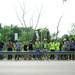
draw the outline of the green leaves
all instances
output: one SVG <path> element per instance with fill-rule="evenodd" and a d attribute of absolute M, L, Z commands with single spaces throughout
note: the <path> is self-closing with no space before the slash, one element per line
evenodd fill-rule
<path fill-rule="evenodd" d="M 36 30 L 31 27 L 24 27 L 10 26 L 4 26 L 1 31 L 2 35 L 1 33 L 2 37 L 2 39 L 5 44 L 8 43 L 8 40 L 16 41 L 14 39 L 14 33 L 18 33 L 19 35 L 19 39 L 24 45 L 25 43 L 28 44 L 31 42 L 34 44 L 36 40 L 37 36 L 36 38 L 36 33 L 34 32 L 38 31 L 39 39 L 40 42 L 43 42 L 45 38 L 48 43 L 50 40 L 50 34 L 48 29 L 46 28 L 38 29 Z"/>

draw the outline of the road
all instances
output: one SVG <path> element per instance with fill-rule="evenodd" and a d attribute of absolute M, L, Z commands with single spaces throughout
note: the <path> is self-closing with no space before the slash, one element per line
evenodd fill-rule
<path fill-rule="evenodd" d="M 75 75 L 75 61 L 0 61 L 0 75 Z"/>

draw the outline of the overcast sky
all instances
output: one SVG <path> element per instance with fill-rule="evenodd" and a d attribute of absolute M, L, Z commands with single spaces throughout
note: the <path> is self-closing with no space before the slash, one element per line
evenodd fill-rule
<path fill-rule="evenodd" d="M 42 7 L 41 15 L 39 21 L 37 29 L 38 28 L 42 27 L 41 28 L 45 27 L 49 28 L 49 29 L 51 33 L 56 32 L 56 27 L 57 27 L 60 16 L 63 15 L 63 16 L 60 23 L 59 29 L 60 33 L 59 36 L 64 35 L 62 34 L 68 33 L 68 32 L 71 28 L 71 24 L 74 23 L 75 23 L 75 0 L 66 0 L 68 1 L 63 4 L 62 0 L 24 0 L 25 6 L 26 15 L 25 17 L 26 23 L 29 27 L 30 23 L 30 20 L 33 13 L 33 21 L 34 27 L 35 27 L 37 20 L 38 13 L 40 12 L 41 5 Z M 17 18 L 16 11 L 18 12 L 20 18 L 22 14 L 20 7 L 20 5 L 24 4 L 23 3 L 23 0 L 0 0 L 0 23 L 4 24 L 2 25 L 7 25 L 14 24 L 20 26 L 22 26 Z"/>

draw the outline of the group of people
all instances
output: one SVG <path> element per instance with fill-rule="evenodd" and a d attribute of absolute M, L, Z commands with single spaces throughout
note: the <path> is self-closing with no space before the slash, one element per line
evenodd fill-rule
<path fill-rule="evenodd" d="M 32 43 L 27 44 L 29 45 L 25 44 L 23 45 L 23 49 L 22 47 L 22 43 L 21 42 L 17 40 L 16 42 L 15 40 L 15 43 L 10 40 L 9 40 L 6 46 L 8 47 L 6 48 L 8 52 L 15 50 L 17 51 L 15 52 L 22 51 L 22 49 L 25 51 L 29 50 L 33 50 L 33 48 Z M 0 51 L 1 53 L 4 49 L 3 48 L 5 44 L 1 41 L 0 42 Z M 8 60 L 11 59 L 12 59 L 12 55 L 10 55 L 12 54 L 8 55 Z M 16 55 L 15 58 L 15 59 L 19 59 L 20 55 Z M 0 52 L 0 59 L 3 59 L 3 56 Z"/>
<path fill-rule="evenodd" d="M 69 51 L 75 51 L 75 41 L 72 37 L 72 39 L 67 39 L 69 38 L 65 39 L 64 40 L 63 46 L 64 50 Z"/>
<path fill-rule="evenodd" d="M 75 51 L 75 40 L 74 39 L 70 39 L 70 40 L 67 38 L 63 40 L 61 44 L 61 42 L 56 40 L 52 40 L 49 42 L 48 43 L 45 39 L 42 43 L 38 40 L 36 40 L 36 41 L 33 45 L 31 41 L 29 44 L 23 44 L 19 41 L 16 41 L 15 43 L 15 47 L 12 41 L 10 40 L 8 41 L 7 46 L 7 51 L 13 51 L 15 48 L 16 52 L 18 51 L 22 51 L 23 50 L 24 51 L 31 50 L 29 51 L 36 50 L 37 53 L 36 53 L 35 57 L 40 58 L 40 54 L 39 56 L 40 50 L 44 50 L 55 51 L 63 51 L 61 50 L 68 51 Z M 0 43 L 0 51 L 3 51 L 4 44 L 1 40 Z M 50 59 L 55 59 L 55 56 L 54 55 L 50 55 Z M 20 55 L 17 55 L 16 54 L 15 59 L 19 59 Z M 8 55 L 8 59 L 12 59 L 12 55 Z M 0 59 L 3 59 L 3 55 L 0 54 Z M 67 55 L 65 55 L 64 58 L 67 59 Z M 72 57 L 74 58 L 74 54 Z M 70 57 L 71 57 L 71 56 L 70 55 Z"/>

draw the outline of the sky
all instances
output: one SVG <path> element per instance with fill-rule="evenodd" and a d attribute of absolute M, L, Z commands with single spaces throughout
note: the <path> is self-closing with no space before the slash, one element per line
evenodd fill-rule
<path fill-rule="evenodd" d="M 63 1 L 61 0 L 0 0 L 0 23 L 2 23 L 2 26 L 14 24 L 15 25 L 22 26 L 19 21 L 17 17 L 17 12 L 18 14 L 18 18 L 19 16 L 21 20 L 22 14 L 21 6 L 22 7 L 24 7 L 25 5 L 25 17 L 26 25 L 29 26 L 30 26 L 31 23 L 32 25 L 32 19 L 33 21 L 33 26 L 34 28 L 37 22 L 38 16 L 40 12 L 41 9 L 41 11 L 40 17 L 37 28 L 42 28 L 47 27 L 51 33 L 52 33 L 56 32 L 57 28 L 56 28 L 58 24 L 58 22 L 61 16 L 62 16 L 59 27 L 59 36 L 61 36 L 65 34 L 68 34 L 69 30 L 70 31 L 72 23 L 75 23 L 75 9 L 74 11 L 75 7 L 75 0 L 67 0 L 67 1 L 63 3 Z M 41 8 L 42 6 L 42 10 Z M 24 6 L 23 5 L 24 3 Z"/>

